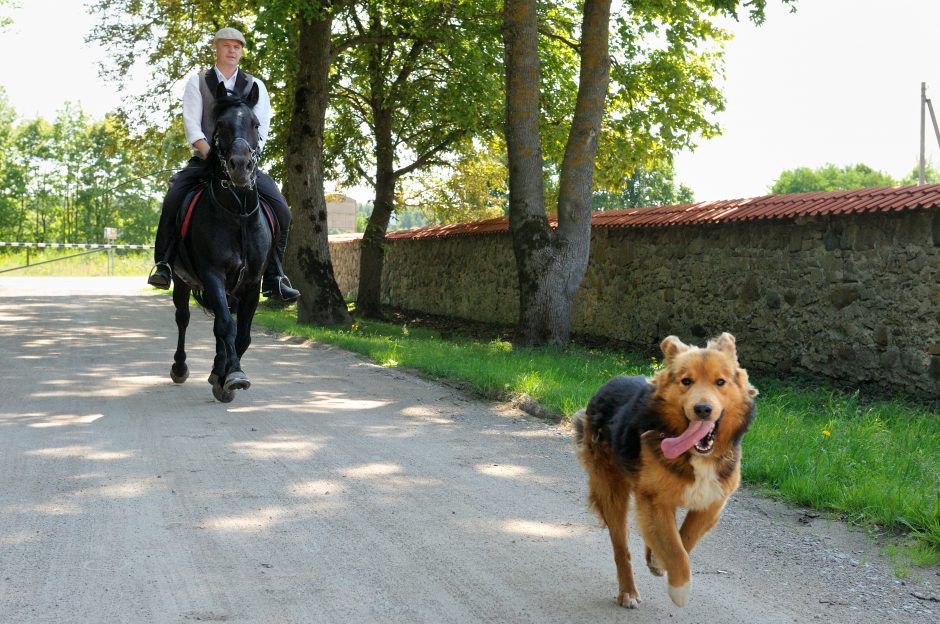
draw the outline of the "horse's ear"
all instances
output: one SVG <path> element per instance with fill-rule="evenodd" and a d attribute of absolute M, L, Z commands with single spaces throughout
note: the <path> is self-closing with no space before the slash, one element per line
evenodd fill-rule
<path fill-rule="evenodd" d="M 259 100 L 260 95 L 260 91 L 257 82 L 253 82 L 250 90 L 248 94 L 246 99 L 246 103 L 252 108 L 256 106 Z"/>
<path fill-rule="evenodd" d="M 223 82 L 219 82 L 216 88 L 215 93 L 215 97 L 218 101 L 218 99 L 222 99 L 228 96 L 228 92 Z"/>

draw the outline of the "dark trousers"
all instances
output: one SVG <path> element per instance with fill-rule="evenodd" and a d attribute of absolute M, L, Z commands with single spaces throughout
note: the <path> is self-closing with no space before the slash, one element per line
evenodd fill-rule
<path fill-rule="evenodd" d="M 154 252 L 154 263 L 168 262 L 172 260 L 168 255 L 171 243 L 176 237 L 176 220 L 182 204 L 188 192 L 197 186 L 204 178 L 203 159 L 193 156 L 183 169 L 170 178 L 168 189 L 162 205 L 162 210 L 155 241 Z"/>
<path fill-rule="evenodd" d="M 194 155 L 184 168 L 172 177 L 163 204 L 155 242 L 154 257 L 155 263 L 172 261 L 169 256 L 171 245 L 178 235 L 176 221 L 186 195 L 205 179 L 204 160 Z M 279 240 L 274 242 L 279 258 L 282 262 L 291 220 L 291 214 L 286 200 L 271 177 L 259 169 L 257 179 L 257 188 L 261 197 L 272 209 L 277 220 L 280 233 Z"/>

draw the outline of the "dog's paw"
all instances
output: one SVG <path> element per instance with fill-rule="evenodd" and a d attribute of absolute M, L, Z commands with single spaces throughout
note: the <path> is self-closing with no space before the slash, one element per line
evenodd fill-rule
<path fill-rule="evenodd" d="M 635 594 L 619 594 L 617 601 L 623 607 L 629 609 L 637 609 L 642 600 L 638 592 Z"/>
<path fill-rule="evenodd" d="M 675 605 L 679 607 L 684 607 L 687 603 L 689 598 L 691 582 L 688 582 L 683 585 L 676 587 L 669 585 L 668 588 L 668 594 Z"/>
<path fill-rule="evenodd" d="M 647 564 L 650 571 L 654 576 L 664 576 L 664 567 L 654 554 L 650 551 L 647 558 Z"/>

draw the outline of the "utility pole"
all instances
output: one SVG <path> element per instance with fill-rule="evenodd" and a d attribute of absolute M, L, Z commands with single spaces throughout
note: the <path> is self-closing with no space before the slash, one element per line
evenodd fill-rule
<path fill-rule="evenodd" d="M 925 144 L 926 100 L 926 83 L 922 81 L 921 86 L 920 128 L 920 141 L 919 164 L 919 185 L 925 185 Z"/>
<path fill-rule="evenodd" d="M 940 147 L 940 128 L 932 105 L 932 101 L 926 96 L 926 82 L 921 82 L 921 108 L 920 131 L 920 149 L 919 172 L 919 185 L 925 185 L 925 174 L 926 160 L 925 155 L 926 113 L 929 112 L 937 141 Z"/>

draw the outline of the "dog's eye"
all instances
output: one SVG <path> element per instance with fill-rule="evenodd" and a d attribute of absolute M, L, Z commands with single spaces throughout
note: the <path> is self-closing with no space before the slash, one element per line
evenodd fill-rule
<path fill-rule="evenodd" d="M 693 384 L 693 381 L 690 377 L 686 377 L 681 380 L 681 384 L 685 386 L 689 386 Z"/>

